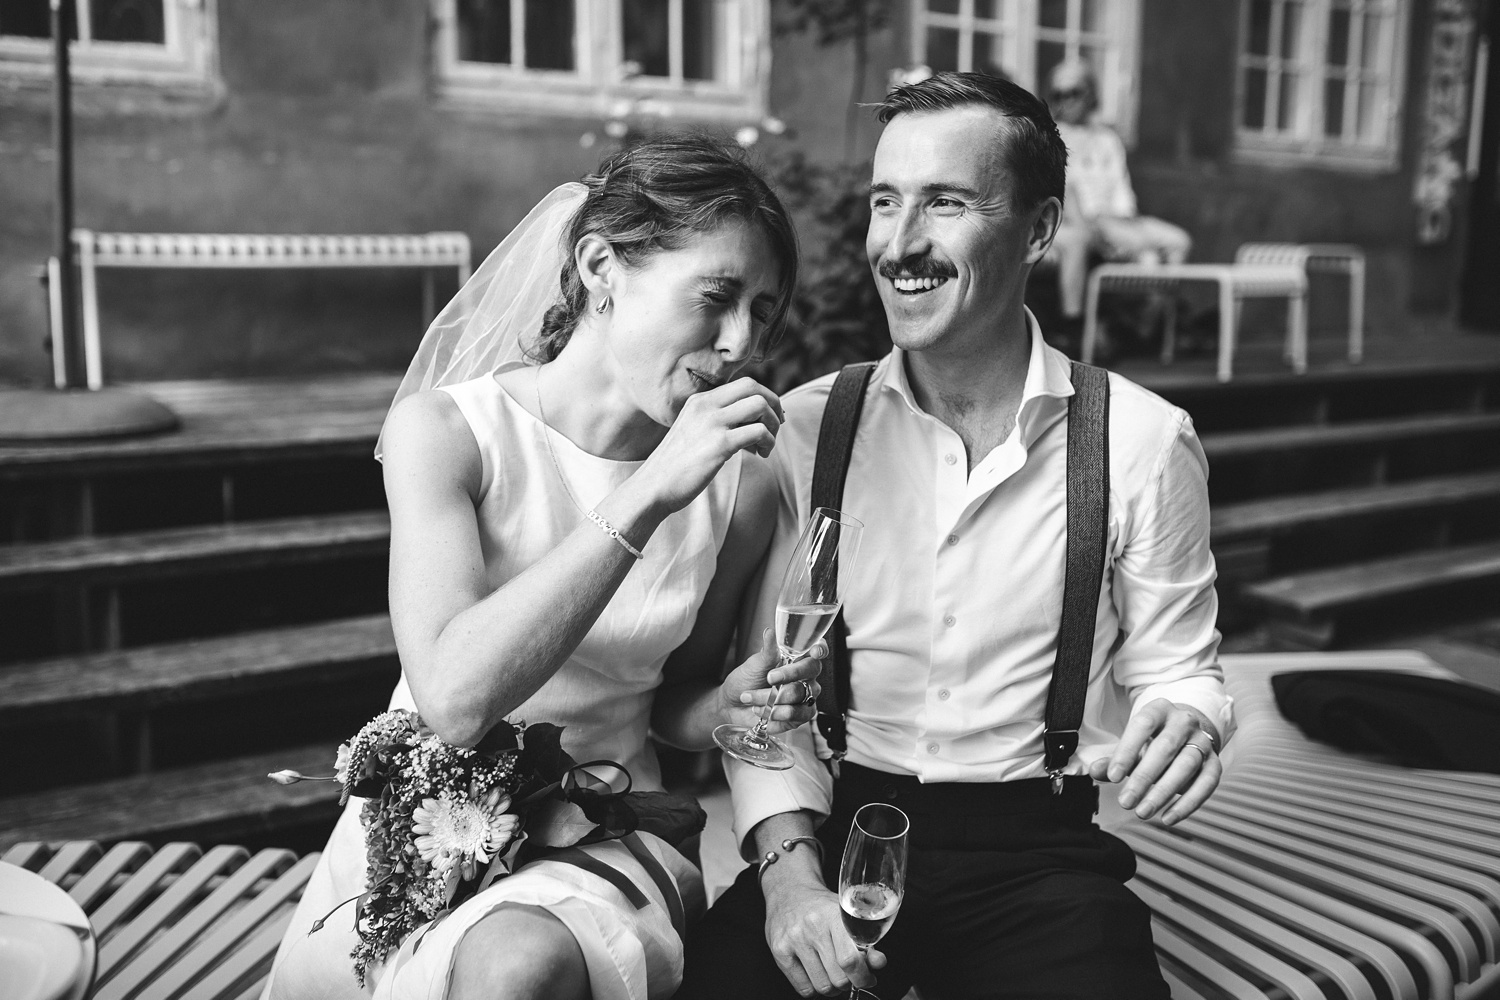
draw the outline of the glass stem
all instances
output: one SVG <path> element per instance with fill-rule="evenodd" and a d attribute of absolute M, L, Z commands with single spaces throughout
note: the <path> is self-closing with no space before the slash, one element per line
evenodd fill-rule
<path fill-rule="evenodd" d="M 753 738 L 764 741 L 773 714 L 782 685 L 774 686 L 769 700 L 749 735 Z M 780 658 L 778 667 L 784 667 L 794 662 L 794 658 L 789 657 L 783 652 Z"/>

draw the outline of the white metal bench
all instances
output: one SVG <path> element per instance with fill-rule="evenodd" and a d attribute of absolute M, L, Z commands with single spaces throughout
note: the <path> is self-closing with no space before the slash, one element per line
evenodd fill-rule
<path fill-rule="evenodd" d="M 1092 363 L 1098 335 L 1098 304 L 1103 289 L 1150 291 L 1172 290 L 1183 281 L 1209 281 L 1218 285 L 1219 325 L 1217 376 L 1220 382 L 1231 380 L 1240 301 L 1247 298 L 1286 298 L 1288 306 L 1286 356 L 1298 375 L 1306 370 L 1307 338 L 1306 269 L 1290 263 L 1242 264 L 1180 263 L 1105 263 L 1091 271 L 1087 284 L 1082 361 Z M 1175 355 L 1175 304 L 1169 294 L 1162 354 L 1163 363 L 1170 363 Z"/>
<path fill-rule="evenodd" d="M 1140 858 L 1133 889 L 1152 908 L 1156 948 L 1175 1000 L 1271 998 L 1297 1000 L 1448 1000 L 1500 995 L 1500 776 L 1408 769 L 1348 754 L 1307 739 L 1278 713 L 1269 684 L 1272 674 L 1299 669 L 1389 669 L 1452 676 L 1419 652 L 1225 655 L 1227 687 L 1235 699 L 1239 731 L 1225 755 L 1225 777 L 1211 801 L 1193 817 L 1171 828 L 1134 820 L 1107 799 L 1100 821 L 1130 843 Z"/>
<path fill-rule="evenodd" d="M 21 843 L 6 851 L 3 860 L 38 873 L 67 890 L 89 917 L 99 946 L 92 1000 L 255 1000 L 259 997 L 281 938 L 320 855 L 313 853 L 298 859 L 291 851 L 268 849 L 253 853 L 240 846 L 217 846 L 205 850 L 189 843 L 172 843 L 155 850 L 140 842 L 122 842 L 106 849 L 86 840 L 53 844 Z"/>
<path fill-rule="evenodd" d="M 414 235 L 308 235 L 116 233 L 73 230 L 81 276 L 82 322 L 88 387 L 98 389 L 104 382 L 96 273 L 102 267 L 159 268 L 295 268 L 423 267 L 423 326 L 434 316 L 436 304 L 431 269 L 455 267 L 460 287 L 469 278 L 471 267 L 471 247 L 467 235 L 461 232 L 437 232 Z M 50 280 L 53 317 L 61 316 L 60 281 Z M 61 337 L 54 337 L 54 350 L 60 349 Z M 50 262 L 55 274 L 56 261 Z"/>
<path fill-rule="evenodd" d="M 1352 364 L 1362 361 L 1366 270 L 1365 254 L 1360 247 L 1348 244 L 1315 243 L 1307 244 L 1254 242 L 1241 245 L 1236 253 L 1236 264 L 1291 264 L 1301 267 L 1308 274 L 1319 272 L 1347 275 L 1349 288 L 1349 334 L 1348 359 Z"/>

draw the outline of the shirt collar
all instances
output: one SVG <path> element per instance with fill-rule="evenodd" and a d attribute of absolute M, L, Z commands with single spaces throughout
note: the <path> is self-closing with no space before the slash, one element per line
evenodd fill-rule
<path fill-rule="evenodd" d="M 1046 397 L 1064 399 L 1074 394 L 1069 360 L 1062 352 L 1046 344 L 1037 321 L 1030 309 L 1023 306 L 1031 343 L 1031 350 L 1018 419 L 1025 415 L 1033 402 Z M 913 413 L 926 414 L 916 402 L 905 367 L 906 351 L 894 345 L 875 376 L 882 386 L 895 392 Z"/>

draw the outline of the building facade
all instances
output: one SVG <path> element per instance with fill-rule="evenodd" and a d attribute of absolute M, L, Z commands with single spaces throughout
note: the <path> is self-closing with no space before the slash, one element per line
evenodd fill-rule
<path fill-rule="evenodd" d="M 79 38 L 74 44 L 78 226 L 113 231 L 376 233 L 463 229 L 481 258 L 549 187 L 587 172 L 606 149 L 628 135 L 691 124 L 734 132 L 772 161 L 796 149 L 817 163 L 868 158 L 879 126 L 850 102 L 877 98 L 893 75 L 918 67 L 1002 71 L 1034 90 L 1061 58 L 1086 58 L 1101 79 L 1102 113 L 1127 139 L 1141 211 L 1179 223 L 1195 237 L 1194 260 L 1228 260 L 1244 240 L 1356 242 L 1366 247 L 1371 267 L 1368 320 L 1372 335 L 1400 336 L 1425 324 L 1500 326 L 1500 214 L 1495 170 L 1499 108 L 1485 40 L 1494 23 L 1493 0 L 900 0 L 835 3 L 791 0 L 64 0 L 76 4 Z M 401 368 L 422 332 L 417 276 L 401 272 L 106 272 L 100 282 L 106 370 L 116 380 Z M 0 0 L 0 380 L 41 383 L 50 378 L 45 297 L 36 272 L 51 251 L 52 175 L 47 0 Z"/>

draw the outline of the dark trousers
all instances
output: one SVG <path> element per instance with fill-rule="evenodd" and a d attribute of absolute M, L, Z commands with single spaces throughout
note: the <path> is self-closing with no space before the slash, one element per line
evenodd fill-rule
<path fill-rule="evenodd" d="M 920 784 L 915 778 L 893 775 L 845 763 L 829 819 L 818 833 L 825 849 L 824 880 L 836 889 L 840 861 L 855 809 L 869 801 L 891 802 L 910 817 L 908 885 L 899 916 L 878 948 L 889 958 L 875 991 L 884 1000 L 898 1000 L 914 985 L 935 1000 L 978 1000 L 982 998 L 1075 998 L 1079 1000 L 1168 1000 L 1170 994 L 1155 960 L 1148 908 L 1123 884 L 1134 874 L 1135 858 L 1128 845 L 1093 824 L 1098 791 L 1087 777 L 1067 777 L 1063 794 L 1054 796 L 1046 779 L 989 784 Z M 765 909 L 754 866 L 745 869 L 689 936 L 684 983 L 676 998 L 791 998 L 797 995 L 773 960 L 765 939 Z"/>

